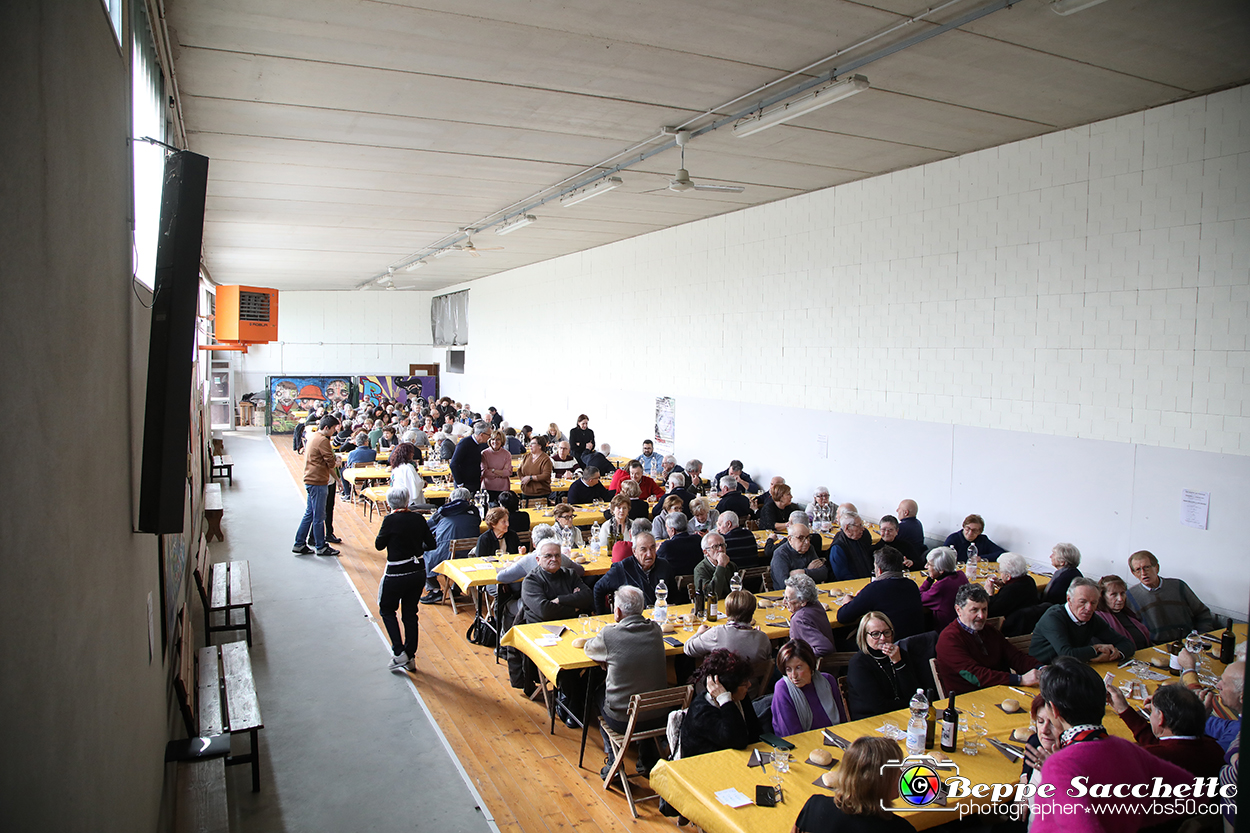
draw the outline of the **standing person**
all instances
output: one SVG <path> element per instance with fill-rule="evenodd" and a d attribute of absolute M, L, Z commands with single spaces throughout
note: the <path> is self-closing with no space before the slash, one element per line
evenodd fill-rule
<path fill-rule="evenodd" d="M 506 436 L 497 429 L 491 432 L 488 442 L 488 448 L 481 451 L 481 462 L 482 484 L 485 489 L 491 502 L 497 502 L 501 492 L 510 490 L 510 480 L 512 472 L 512 456 L 506 445 Z"/>
<path fill-rule="evenodd" d="M 577 418 L 576 426 L 570 430 L 568 437 L 573 453 L 582 464 L 587 465 L 584 459 L 586 455 L 595 451 L 595 438 L 594 431 L 588 427 L 588 415 L 580 414 Z"/>
<path fill-rule="evenodd" d="M 326 543 L 326 527 L 325 522 L 330 484 L 336 462 L 336 456 L 331 447 L 330 437 L 331 429 L 339 424 L 339 419 L 331 414 L 321 418 L 318 431 L 306 442 L 305 457 L 304 482 L 308 494 L 306 510 L 298 528 L 293 552 L 298 555 L 311 554 L 315 551 L 305 544 L 311 532 L 314 541 L 316 555 L 336 556 L 340 553 Z"/>
<path fill-rule="evenodd" d="M 479 421 L 473 424 L 472 435 L 463 439 L 457 443 L 450 462 L 450 470 L 456 485 L 464 487 L 475 494 L 481 487 L 482 449 L 489 435 L 487 423 Z"/>
<path fill-rule="evenodd" d="M 522 495 L 529 497 L 544 497 L 550 495 L 553 470 L 552 460 L 545 450 L 546 442 L 542 436 L 534 436 L 529 445 L 529 453 L 523 457 L 517 469 L 520 478 Z"/>
<path fill-rule="evenodd" d="M 393 657 L 388 667 L 393 671 L 415 671 L 415 656 L 419 639 L 418 617 L 419 599 L 425 580 L 425 566 L 424 553 L 437 545 L 424 517 L 408 508 L 410 497 L 403 487 L 391 487 L 386 497 L 392 510 L 383 520 L 375 541 L 375 549 L 387 549 L 387 563 L 379 588 L 378 604 L 379 612 L 391 642 Z M 396 613 L 402 603 L 403 631 L 401 632 Z"/>
<path fill-rule="evenodd" d="M 409 508 L 415 510 L 426 505 L 424 497 L 424 481 L 419 475 L 417 467 L 420 461 L 420 453 L 412 443 L 402 443 L 391 452 L 387 462 L 391 469 L 391 486 L 402 487 L 409 497 Z"/>

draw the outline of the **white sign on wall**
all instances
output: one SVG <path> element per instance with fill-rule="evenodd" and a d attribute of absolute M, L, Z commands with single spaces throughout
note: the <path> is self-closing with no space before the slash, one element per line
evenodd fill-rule
<path fill-rule="evenodd" d="M 672 454 L 675 446 L 675 401 L 673 397 L 656 397 L 654 436 L 657 454 Z"/>
<path fill-rule="evenodd" d="M 1210 493 L 1182 489 L 1181 520 L 1182 525 L 1193 528 L 1206 530 L 1208 526 Z"/>

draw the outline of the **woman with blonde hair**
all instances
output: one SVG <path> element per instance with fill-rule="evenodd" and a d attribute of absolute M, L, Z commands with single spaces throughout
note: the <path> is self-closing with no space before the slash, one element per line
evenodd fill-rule
<path fill-rule="evenodd" d="M 794 833 L 827 833 L 839 831 L 895 831 L 909 833 L 915 829 L 903 817 L 886 810 L 899 795 L 899 770 L 891 769 L 882 772 L 882 767 L 891 762 L 902 760 L 904 756 L 897 742 L 889 738 L 868 736 L 854 740 L 833 772 L 833 783 L 830 787 L 831 796 L 817 795 L 810 797 L 798 815 L 793 828 Z"/>

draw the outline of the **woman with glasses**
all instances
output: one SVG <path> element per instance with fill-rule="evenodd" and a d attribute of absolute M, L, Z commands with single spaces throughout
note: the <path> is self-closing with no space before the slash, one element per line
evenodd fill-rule
<path fill-rule="evenodd" d="M 907 707 L 916 690 L 922 687 L 905 651 L 894 640 L 894 628 L 888 616 L 880 611 L 872 611 L 862 616 L 855 639 L 860 650 L 851 658 L 848 670 L 850 718 L 856 720 Z"/>

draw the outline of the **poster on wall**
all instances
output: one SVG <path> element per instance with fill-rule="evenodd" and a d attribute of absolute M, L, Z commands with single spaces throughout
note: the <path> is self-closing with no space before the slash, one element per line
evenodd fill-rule
<path fill-rule="evenodd" d="M 674 453 L 675 441 L 675 399 L 671 397 L 657 397 L 656 402 L 654 439 L 656 453 L 665 455 Z"/>
<path fill-rule="evenodd" d="M 410 395 L 428 398 L 435 395 L 436 387 L 436 378 L 431 376 L 362 376 L 357 379 L 359 399 L 358 404 L 368 403 L 375 404 L 384 398 L 399 403 L 406 403 Z"/>
<path fill-rule="evenodd" d="M 293 433 L 295 424 L 306 416 L 309 410 L 323 404 L 333 408 L 351 399 L 352 377 L 340 376 L 314 377 L 274 376 L 268 378 L 269 405 L 266 409 L 266 426 L 269 433 Z"/>

